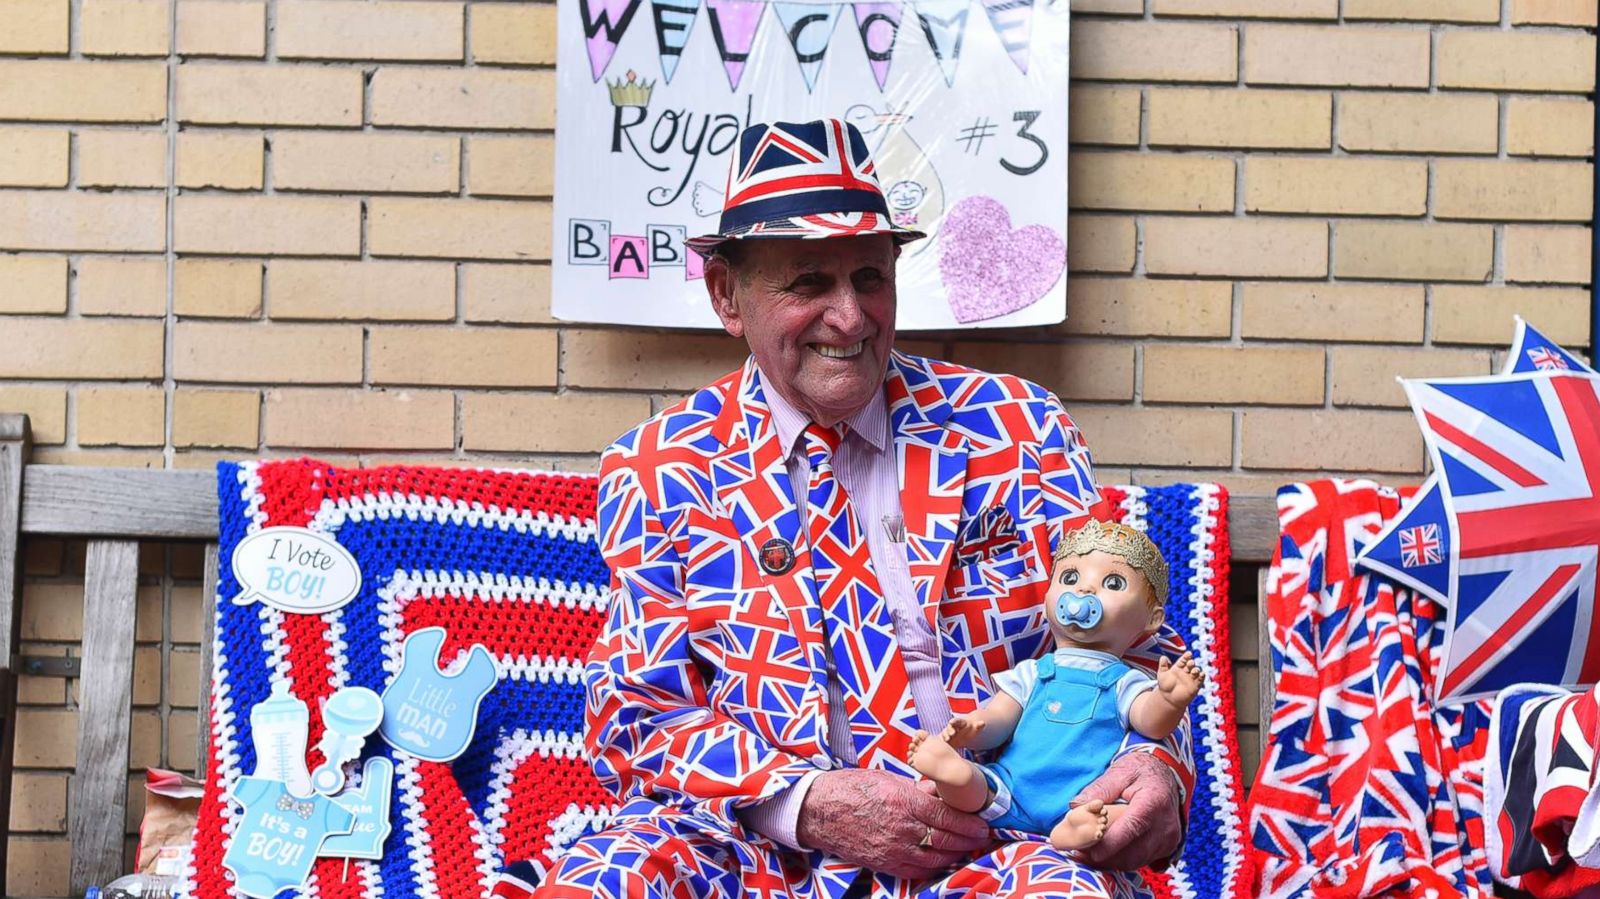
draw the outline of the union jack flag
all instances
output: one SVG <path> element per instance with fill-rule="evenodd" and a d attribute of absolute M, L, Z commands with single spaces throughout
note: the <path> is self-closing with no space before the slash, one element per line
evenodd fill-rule
<path fill-rule="evenodd" d="M 1440 659 L 1442 609 L 1425 596 L 1353 568 L 1355 550 L 1396 517 L 1401 500 L 1395 491 L 1364 481 L 1328 480 L 1282 487 L 1278 499 L 1281 540 L 1266 586 L 1275 698 L 1266 748 L 1249 799 L 1249 826 L 1260 864 L 1256 895 L 1272 897 L 1397 895 L 1489 899 L 1494 887 L 1483 848 L 1482 777 L 1489 723 L 1486 700 L 1446 709 L 1435 708 L 1424 689 Z"/>
<path fill-rule="evenodd" d="M 1512 683 L 1590 684 L 1600 678 L 1600 642 L 1594 610 L 1596 559 L 1600 544 L 1600 377 L 1585 373 L 1550 371 L 1496 377 L 1415 381 L 1406 383 L 1442 481 L 1456 536 L 1444 661 L 1437 675 L 1439 700 L 1491 693 Z"/>
<path fill-rule="evenodd" d="M 1407 568 L 1427 564 L 1436 564 L 1441 560 L 1440 551 L 1439 528 L 1436 524 L 1431 523 L 1402 530 L 1399 537 L 1403 563 Z"/>
<path fill-rule="evenodd" d="M 1600 883 L 1600 809 L 1589 799 L 1595 774 L 1596 736 L 1600 734 L 1600 710 L 1594 690 L 1574 694 L 1563 688 L 1529 684 L 1503 689 L 1494 699 L 1490 749 L 1485 772 L 1486 837 L 1489 860 L 1496 875 L 1537 896 L 1589 895 L 1586 889 Z"/>
<path fill-rule="evenodd" d="M 1443 661 L 1437 669 L 1437 701 L 1489 694 L 1513 682 L 1588 683 L 1600 672 L 1600 640 L 1590 638 L 1598 541 L 1584 529 L 1600 516 L 1600 500 L 1591 481 L 1595 473 L 1594 371 L 1520 318 L 1503 373 L 1494 377 L 1410 381 L 1406 384 L 1435 468 L 1407 507 L 1360 550 L 1359 564 L 1422 592 L 1451 608 Z M 1416 539 L 1426 531 L 1440 543 L 1434 552 L 1427 551 L 1432 541 Z"/>
<path fill-rule="evenodd" d="M 1561 356 L 1547 347 L 1537 347 L 1525 351 L 1531 364 L 1536 368 L 1541 370 L 1562 369 L 1570 368 L 1565 359 Z"/>
<path fill-rule="evenodd" d="M 1527 371 L 1565 369 L 1580 371 L 1593 371 L 1592 368 L 1551 340 L 1518 315 L 1515 319 L 1516 329 L 1511 348 L 1502 374 L 1513 374 Z"/>

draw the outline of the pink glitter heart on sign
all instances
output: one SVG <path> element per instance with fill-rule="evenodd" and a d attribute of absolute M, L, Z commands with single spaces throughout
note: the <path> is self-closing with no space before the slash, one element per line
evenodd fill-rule
<path fill-rule="evenodd" d="M 1051 228 L 1035 224 L 1012 231 L 1009 211 L 997 200 L 988 196 L 971 196 L 960 201 L 945 216 L 937 235 L 941 248 L 939 268 L 951 310 L 958 321 L 964 323 L 992 319 L 1025 308 L 1040 299 L 1058 281 L 1065 267 L 1066 249 L 1064 240 Z"/>

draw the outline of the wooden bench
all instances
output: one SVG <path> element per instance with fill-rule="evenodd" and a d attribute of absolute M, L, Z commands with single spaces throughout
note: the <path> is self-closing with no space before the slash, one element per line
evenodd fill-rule
<path fill-rule="evenodd" d="M 69 788 L 68 829 L 71 845 L 70 889 L 74 895 L 123 874 L 123 833 L 127 802 L 138 545 L 141 540 L 205 542 L 203 601 L 212 602 L 216 593 L 218 503 L 214 475 L 211 471 L 113 469 L 29 464 L 29 426 L 25 415 L 0 414 L 0 633 L 6 636 L 0 644 L 0 822 L 9 822 L 18 674 L 31 673 L 20 654 L 21 541 L 31 537 L 62 537 L 86 541 L 82 648 L 77 675 L 79 719 L 75 772 Z M 1249 617 L 1237 614 L 1257 603 L 1258 571 L 1269 561 L 1276 538 L 1276 512 L 1271 497 L 1231 497 L 1229 518 L 1235 619 L 1248 628 Z M 202 634 L 197 758 L 203 766 L 209 729 L 209 677 L 214 617 L 206 614 Z M 1267 721 L 1272 691 L 1247 663 L 1237 673 L 1259 684 L 1259 713 L 1241 709 L 1241 721 Z M 8 830 L 0 830 L 0 884 L 4 883 Z M 1257 625 L 1259 659 L 1271 656 L 1264 644 L 1265 629 Z"/>

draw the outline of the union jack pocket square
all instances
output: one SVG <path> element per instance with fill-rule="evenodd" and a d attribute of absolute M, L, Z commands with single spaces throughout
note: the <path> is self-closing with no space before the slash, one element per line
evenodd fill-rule
<path fill-rule="evenodd" d="M 1008 509 L 1003 506 L 993 506 L 983 510 L 967 522 L 956 552 L 960 562 L 967 563 L 994 558 L 1015 548 L 1020 542 L 1015 521 Z"/>

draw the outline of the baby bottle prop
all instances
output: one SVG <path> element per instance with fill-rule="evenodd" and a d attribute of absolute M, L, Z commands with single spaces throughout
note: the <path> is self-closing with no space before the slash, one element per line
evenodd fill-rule
<path fill-rule="evenodd" d="M 274 686 L 270 697 L 254 706 L 250 713 L 251 731 L 257 762 L 253 776 L 284 783 L 290 793 L 296 796 L 308 796 L 313 792 L 311 779 L 305 760 L 309 729 L 309 712 L 305 703 L 290 693 L 288 681 L 279 681 Z"/>
<path fill-rule="evenodd" d="M 322 714 L 325 731 L 318 747 L 327 760 L 311 774 L 311 785 L 320 793 L 330 796 L 339 792 L 345 785 L 344 764 L 359 757 L 366 738 L 378 727 L 383 715 L 383 704 L 377 693 L 364 687 L 346 687 L 335 692 L 323 705 Z"/>
<path fill-rule="evenodd" d="M 492 655 L 480 644 L 474 644 L 457 674 L 445 675 L 438 668 L 438 657 L 447 633 L 441 627 L 420 628 L 407 637 L 402 647 L 401 669 L 382 695 L 383 715 L 380 733 L 389 744 L 423 760 L 449 762 L 466 750 L 475 730 L 479 705 L 497 680 L 497 670 Z"/>
<path fill-rule="evenodd" d="M 1058 598 L 1055 609 L 1055 615 L 1058 622 L 1064 626 L 1074 626 L 1086 631 L 1094 629 L 1103 618 L 1103 606 L 1094 595 L 1081 595 L 1066 591 Z"/>

